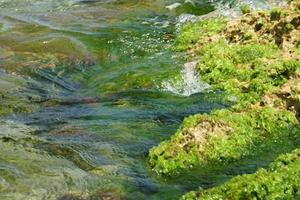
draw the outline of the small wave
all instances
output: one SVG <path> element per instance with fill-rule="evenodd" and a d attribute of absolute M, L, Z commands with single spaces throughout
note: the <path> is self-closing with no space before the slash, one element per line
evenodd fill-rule
<path fill-rule="evenodd" d="M 201 81 L 197 73 L 195 68 L 197 63 L 197 61 L 192 62 L 186 63 L 181 71 L 179 79 L 178 78 L 174 78 L 170 80 L 164 81 L 162 82 L 161 86 L 161 90 L 171 92 L 177 95 L 188 96 L 192 95 L 193 94 L 202 92 L 210 87 L 208 84 Z"/>

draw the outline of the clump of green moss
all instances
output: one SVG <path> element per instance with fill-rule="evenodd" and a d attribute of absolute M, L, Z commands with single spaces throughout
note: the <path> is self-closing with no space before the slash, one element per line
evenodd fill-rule
<path fill-rule="evenodd" d="M 243 4 L 240 8 L 242 13 L 245 14 L 247 14 L 251 12 L 251 7 L 249 5 L 245 4 Z"/>
<path fill-rule="evenodd" d="M 211 36 L 222 31 L 224 29 L 225 25 L 226 24 L 224 19 L 215 19 L 213 20 L 207 20 L 199 21 L 195 23 L 190 23 L 184 26 L 176 39 L 175 44 L 175 49 L 179 51 L 183 51 L 188 49 L 192 47 L 200 40 L 206 37 Z"/>
<path fill-rule="evenodd" d="M 283 32 L 286 33 L 288 33 L 295 29 L 294 25 L 290 23 L 289 23 L 285 24 L 285 25 L 283 29 Z"/>
<path fill-rule="evenodd" d="M 237 97 L 237 104 L 233 107 L 238 108 L 246 107 L 259 101 L 262 95 L 273 90 L 273 89 L 282 85 L 288 80 L 290 76 L 295 74 L 300 65 L 297 60 L 280 58 L 280 51 L 275 45 L 269 44 L 248 44 L 244 45 L 236 44 L 230 44 L 223 40 L 219 40 L 219 41 L 205 45 L 199 51 L 201 58 L 197 68 L 202 80 L 212 85 L 213 88 L 225 91 L 230 95 Z"/>
<path fill-rule="evenodd" d="M 150 165 L 156 172 L 166 174 L 178 174 L 181 170 L 203 164 L 214 163 L 222 164 L 238 160 L 246 156 L 254 155 L 258 149 L 266 148 L 270 148 L 275 145 L 277 140 L 287 140 L 292 135 L 294 135 L 294 130 L 288 126 L 291 124 L 296 123 L 296 119 L 293 113 L 287 111 L 279 112 L 275 109 L 271 108 L 260 108 L 244 112 L 234 112 L 227 110 L 219 110 L 214 112 L 209 115 L 197 115 L 186 118 L 182 125 L 173 137 L 168 141 L 164 141 L 158 146 L 150 150 Z"/>
<path fill-rule="evenodd" d="M 277 8 L 273 8 L 270 12 L 270 20 L 272 21 L 279 20 L 281 18 L 282 12 L 281 10 Z"/>
<path fill-rule="evenodd" d="M 256 173 L 247 175 L 238 176 L 234 178 L 228 182 L 222 185 L 208 190 L 204 190 L 196 192 L 191 192 L 187 194 L 180 199 L 185 200 L 190 200 L 197 199 L 206 200 L 229 199 L 233 200 L 244 199 L 294 199 L 300 195 L 300 149 L 296 149 L 296 150 L 288 154 L 281 155 L 272 163 L 268 169 L 259 169 Z"/>

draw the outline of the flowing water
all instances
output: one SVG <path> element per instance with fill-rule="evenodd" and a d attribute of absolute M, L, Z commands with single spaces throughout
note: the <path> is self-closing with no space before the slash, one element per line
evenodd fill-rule
<path fill-rule="evenodd" d="M 0 199 L 120 199 L 177 199 L 184 193 L 199 186 L 210 187 L 226 180 L 239 172 L 221 173 L 207 171 L 192 178 L 171 179 L 154 174 L 147 165 L 147 153 L 150 148 L 173 134 L 184 117 L 192 114 L 209 112 L 213 109 L 225 107 L 214 94 L 203 92 L 209 86 L 200 82 L 195 72 L 193 62 L 185 64 L 184 55 L 172 51 L 176 17 L 182 13 L 205 14 L 214 9 L 215 2 L 207 1 L 198 2 L 196 7 L 189 4 L 172 10 L 175 1 L 119 0 L 0 0 L 0 74 L 0 91 L 8 93 L 16 98 L 7 99 L 1 98 L 4 104 L 11 101 L 17 111 L 28 109 L 32 111 L 25 114 L 12 114 L 0 119 L 1 140 L 0 161 Z"/>

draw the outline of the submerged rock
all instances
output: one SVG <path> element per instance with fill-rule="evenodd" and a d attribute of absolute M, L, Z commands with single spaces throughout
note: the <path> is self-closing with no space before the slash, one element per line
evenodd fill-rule
<path fill-rule="evenodd" d="M 73 194 L 68 194 L 63 196 L 58 199 L 61 200 L 120 200 L 122 199 L 122 195 L 121 193 L 117 191 L 110 190 L 104 191 L 106 190 L 100 191 L 102 190 L 98 191 L 93 194 Z"/>
<path fill-rule="evenodd" d="M 17 200 L 26 199 L 29 195 L 31 199 L 55 199 L 64 193 L 70 190 L 83 187 L 87 185 L 87 180 L 91 178 L 88 173 L 79 169 L 70 162 L 64 159 L 52 156 L 51 156 L 46 152 L 34 148 L 34 145 L 43 141 L 35 136 L 33 135 L 36 130 L 23 124 L 22 124 L 11 121 L 6 121 L 0 120 L 0 127 L 1 131 L 0 136 L 0 144 L 1 150 L 0 157 L 1 161 L 0 168 L 0 198 L 4 200 L 15 199 Z"/>
<path fill-rule="evenodd" d="M 18 72 L 20 73 L 24 67 L 39 68 L 53 68 L 57 66 L 68 66 L 72 65 L 79 66 L 87 66 L 94 65 L 97 59 L 89 52 L 84 44 L 74 37 L 69 36 L 62 33 L 56 33 L 49 28 L 42 26 L 29 23 L 9 17 L 6 17 L 1 19 L 8 23 L 15 24 L 8 30 L 0 33 L 0 37 L 1 47 L 0 52 L 3 52 L 0 58 L 1 60 L 0 67 L 9 71 Z"/>
<path fill-rule="evenodd" d="M 33 111 L 37 109 L 37 105 L 35 103 L 31 102 L 29 98 L 24 91 L 26 91 L 26 81 L 22 77 L 14 75 L 9 74 L 4 71 L 0 71 L 0 116 L 4 116 L 9 115 L 15 113 L 24 113 Z"/>

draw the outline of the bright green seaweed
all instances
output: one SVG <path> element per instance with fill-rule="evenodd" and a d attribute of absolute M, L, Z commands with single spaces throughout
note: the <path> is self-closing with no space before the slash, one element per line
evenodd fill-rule
<path fill-rule="evenodd" d="M 274 148 L 281 142 L 286 141 L 298 136 L 298 129 L 289 126 L 297 121 L 293 113 L 286 111 L 278 113 L 276 109 L 268 108 L 261 108 L 239 113 L 226 110 L 215 111 L 209 115 L 197 115 L 186 118 L 181 127 L 169 141 L 162 142 L 158 147 L 151 149 L 149 163 L 156 172 L 170 175 L 178 173 L 183 169 L 192 168 L 199 165 L 205 165 L 215 163 L 223 164 L 232 162 L 240 159 L 246 156 L 254 155 L 261 151 Z M 207 129 L 199 133 L 193 129 Z M 200 125 L 208 121 L 209 127 Z"/>
<path fill-rule="evenodd" d="M 206 200 L 229 199 L 233 200 L 246 199 L 280 199 L 291 200 L 299 198 L 300 192 L 300 149 L 293 150 L 293 152 L 279 156 L 275 161 L 271 163 L 268 169 L 259 169 L 255 174 L 244 175 L 238 176 L 223 184 L 217 187 L 207 190 L 202 190 L 195 192 L 191 192 L 187 194 L 180 199 L 184 200 L 188 200 L 197 199 Z"/>
<path fill-rule="evenodd" d="M 213 20 L 207 20 L 199 21 L 194 24 L 190 23 L 186 25 L 180 30 L 180 34 L 176 37 L 175 44 L 175 49 L 181 51 L 187 50 L 190 48 L 194 47 L 195 44 L 199 41 L 200 41 L 206 37 L 211 36 L 217 33 L 219 33 L 224 29 L 225 23 L 225 19 L 215 19 Z"/>

